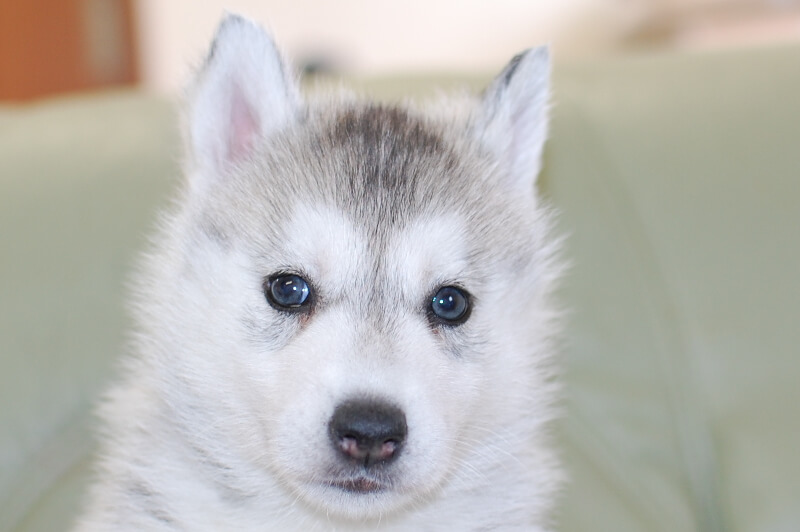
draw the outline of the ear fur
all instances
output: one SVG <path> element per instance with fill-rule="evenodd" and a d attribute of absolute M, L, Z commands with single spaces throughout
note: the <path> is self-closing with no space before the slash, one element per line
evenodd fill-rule
<path fill-rule="evenodd" d="M 260 140 L 288 125 L 299 113 L 301 101 L 298 85 L 270 36 L 257 24 L 241 16 L 229 14 L 220 25 L 208 56 L 190 91 L 187 134 L 195 172 L 194 179 L 209 180 L 219 176 L 226 167 L 248 156 Z"/>
<path fill-rule="evenodd" d="M 548 110 L 550 67 L 550 54 L 547 46 L 528 50 L 514 57 L 506 67 L 494 80 L 483 95 L 477 122 L 478 129 L 477 133 L 486 146 L 495 151 L 507 171 L 509 178 L 508 187 L 529 195 L 541 168 L 541 158 L 548 130 Z"/>

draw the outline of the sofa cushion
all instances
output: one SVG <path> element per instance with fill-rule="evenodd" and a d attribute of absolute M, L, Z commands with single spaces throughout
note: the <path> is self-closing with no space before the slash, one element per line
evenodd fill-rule
<path fill-rule="evenodd" d="M 61 99 L 24 107 L 0 108 L 0 312 L 0 530 L 58 530 L 74 512 L 80 489 L 61 489 L 61 485 L 85 478 L 81 468 L 91 448 L 90 409 L 107 379 L 116 353 L 122 348 L 127 320 L 123 304 L 124 286 L 150 226 L 154 226 L 156 206 L 163 203 L 170 185 L 175 182 L 178 145 L 173 108 L 168 102 L 136 93 L 123 92 Z"/>
<path fill-rule="evenodd" d="M 799 335 L 800 284 L 800 48 L 637 57 L 561 70 L 556 83 L 553 137 L 548 154 L 546 186 L 563 213 L 562 225 L 569 233 L 568 256 L 575 265 L 563 292 L 571 313 L 566 352 L 566 413 L 561 428 L 572 481 L 560 511 L 562 530 L 733 531 L 796 531 L 800 525 L 800 436 Z"/>

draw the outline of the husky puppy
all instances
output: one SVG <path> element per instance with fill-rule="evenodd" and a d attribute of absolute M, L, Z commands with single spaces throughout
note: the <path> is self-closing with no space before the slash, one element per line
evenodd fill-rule
<path fill-rule="evenodd" d="M 534 187 L 547 130 L 549 60 L 547 49 L 533 49 L 516 56 L 480 97 L 452 97 L 430 105 L 387 105 L 339 95 L 306 101 L 271 38 L 258 25 L 235 15 L 223 20 L 208 57 L 189 93 L 186 115 L 186 184 L 144 264 L 135 301 L 137 331 L 122 381 L 111 392 L 101 412 L 107 426 L 99 472 L 78 531 L 400 531 L 548 530 L 548 513 L 562 476 L 546 435 L 556 389 L 551 364 L 556 317 L 550 299 L 559 272 L 548 209 L 538 200 Z"/>

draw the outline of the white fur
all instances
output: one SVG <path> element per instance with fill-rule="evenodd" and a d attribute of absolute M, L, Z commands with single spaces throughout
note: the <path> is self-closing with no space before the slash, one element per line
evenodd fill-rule
<path fill-rule="evenodd" d="M 348 101 L 314 105 L 304 103 L 270 38 L 254 24 L 234 16 L 222 24 L 212 55 L 191 92 L 188 120 L 187 190 L 146 261 L 136 300 L 138 330 L 133 355 L 127 359 L 123 381 L 112 390 L 102 412 L 107 430 L 99 476 L 78 530 L 384 530 L 544 530 L 561 475 L 546 435 L 556 389 L 551 364 L 556 317 L 550 299 L 558 272 L 548 215 L 532 190 L 546 133 L 547 57 L 541 50 L 527 53 L 492 85 L 481 102 L 472 102 L 449 118 L 412 109 L 392 110 Z M 400 454 L 387 466 L 384 490 L 355 493 L 331 485 L 340 479 L 341 456 L 329 440 L 329 422 L 337 406 L 352 398 L 384 399 L 402 409 L 409 429 Z M 312 311 L 293 315 L 269 306 L 263 292 L 264 279 L 277 272 L 295 272 L 311 282 L 315 297 Z M 472 314 L 456 327 L 432 321 L 426 311 L 437 288 L 452 285 L 465 289 L 472 295 Z M 368 128 L 395 128 L 395 136 L 349 130 L 348 137 L 371 139 L 368 147 L 318 132 L 346 130 L 352 122 Z M 409 175 L 394 176 L 394 163 L 410 156 Z M 385 165 L 374 176 L 370 171 L 373 159 Z"/>

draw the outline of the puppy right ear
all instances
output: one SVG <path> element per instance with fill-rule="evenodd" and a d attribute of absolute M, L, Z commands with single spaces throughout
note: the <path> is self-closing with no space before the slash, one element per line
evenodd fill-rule
<path fill-rule="evenodd" d="M 250 156 L 260 141 L 291 123 L 298 116 L 301 106 L 299 88 L 271 37 L 256 23 L 237 15 L 227 15 L 220 25 L 208 56 L 189 93 L 188 126 L 188 140 L 193 162 L 193 179 L 207 182 L 222 174 L 226 168 Z"/>
<path fill-rule="evenodd" d="M 478 112 L 477 133 L 479 137 L 489 149 L 495 152 L 507 171 L 508 178 L 502 185 L 527 195 L 532 194 L 533 186 L 541 167 L 541 160 L 548 129 L 548 112 L 550 65 L 550 54 L 547 47 L 529 49 L 515 57 L 492 83 L 485 93 Z"/>

